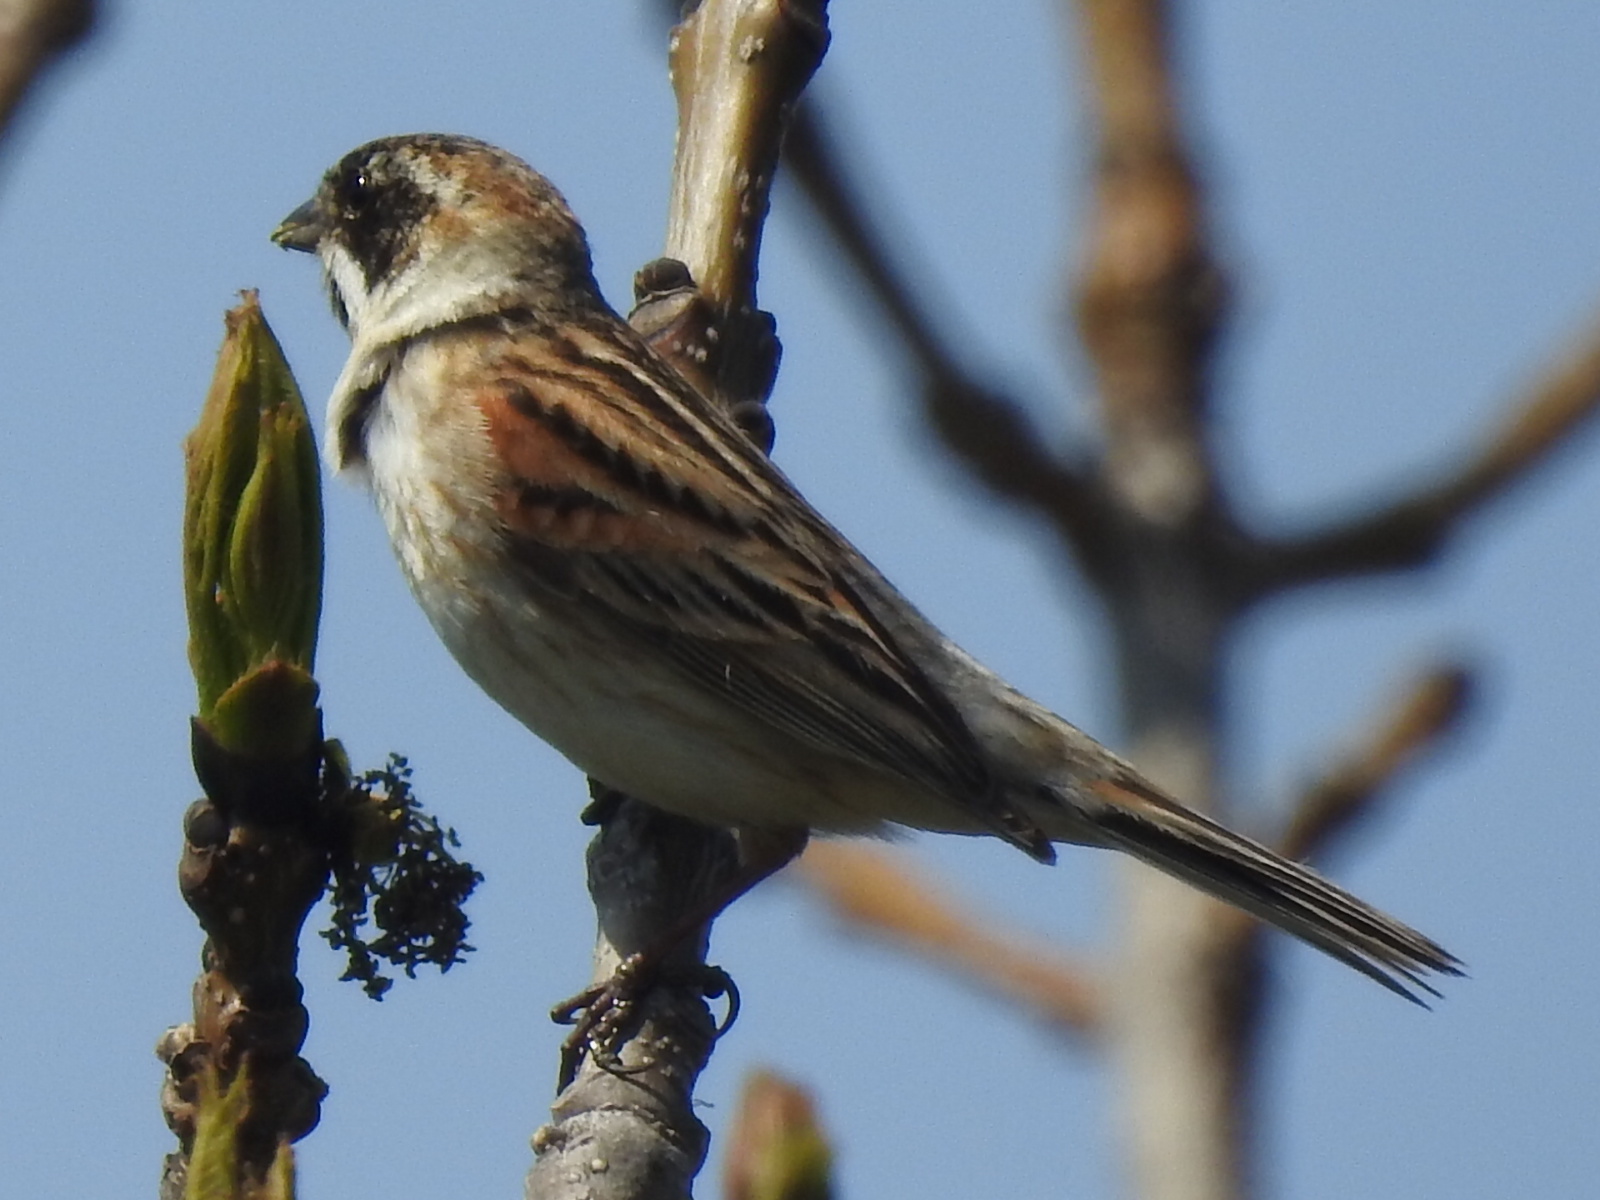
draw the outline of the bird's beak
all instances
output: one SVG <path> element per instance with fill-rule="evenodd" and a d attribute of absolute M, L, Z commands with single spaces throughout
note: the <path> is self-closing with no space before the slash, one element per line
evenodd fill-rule
<path fill-rule="evenodd" d="M 314 198 L 299 206 L 284 219 L 271 234 L 271 240 L 280 247 L 314 253 L 327 230 L 318 201 Z"/>

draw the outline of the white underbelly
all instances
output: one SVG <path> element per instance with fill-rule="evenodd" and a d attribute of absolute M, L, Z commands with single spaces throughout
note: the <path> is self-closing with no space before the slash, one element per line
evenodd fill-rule
<path fill-rule="evenodd" d="M 606 638 L 599 621 L 585 628 L 550 619 L 505 571 L 492 537 L 492 469 L 471 461 L 483 438 L 438 446 L 423 437 L 433 428 L 401 426 L 422 420 L 413 406 L 383 404 L 370 424 L 366 443 L 370 482 L 404 573 L 435 629 L 463 668 L 496 702 L 589 775 L 632 796 L 691 818 L 726 826 L 804 827 L 833 832 L 879 832 L 887 822 L 959 832 L 974 831 L 969 815 L 897 776 L 818 749 L 692 681 L 645 651 L 629 652 Z M 481 495 L 462 490 L 462 481 L 485 481 Z M 443 455 L 454 465 L 444 478 L 435 478 Z"/>
<path fill-rule="evenodd" d="M 875 832 L 888 820 L 929 827 L 926 799 L 890 776 L 823 753 L 688 681 L 669 665 L 652 663 L 643 652 L 625 656 L 617 645 L 599 645 L 587 634 L 556 626 L 522 592 L 496 595 L 482 586 L 467 589 L 421 585 L 414 587 L 425 611 L 454 657 L 490 697 L 590 776 L 638 798 L 693 819 L 729 826 L 806 827 L 835 832 Z"/>

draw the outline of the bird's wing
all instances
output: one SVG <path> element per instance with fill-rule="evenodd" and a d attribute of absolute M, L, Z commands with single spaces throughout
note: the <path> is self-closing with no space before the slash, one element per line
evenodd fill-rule
<path fill-rule="evenodd" d="M 688 682 L 726 697 L 760 719 L 818 749 L 905 777 L 944 799 L 1037 857 L 1051 857 L 1048 838 L 1003 802 L 984 755 L 955 706 L 907 651 L 908 634 L 927 627 L 851 545 L 818 515 L 755 445 L 621 324 L 579 333 L 527 329 L 508 337 L 498 364 L 473 391 L 491 437 L 512 478 L 499 512 L 512 553 L 534 585 L 611 618 L 621 636 L 643 641 L 679 667 Z"/>

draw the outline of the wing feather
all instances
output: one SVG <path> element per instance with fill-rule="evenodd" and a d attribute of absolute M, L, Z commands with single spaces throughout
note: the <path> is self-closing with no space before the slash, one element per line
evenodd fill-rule
<path fill-rule="evenodd" d="M 477 391 L 477 404 L 513 480 L 499 513 L 511 551 L 533 585 L 610 619 L 620 635 L 665 657 L 697 686 L 722 694 L 752 715 L 815 748 L 913 781 L 1037 856 L 1050 854 L 1045 836 L 1003 803 L 986 757 L 954 704 L 920 667 L 905 641 L 908 606 L 849 543 L 810 507 L 760 449 L 621 324 L 562 336 L 529 327 L 509 337 L 493 382 Z"/>

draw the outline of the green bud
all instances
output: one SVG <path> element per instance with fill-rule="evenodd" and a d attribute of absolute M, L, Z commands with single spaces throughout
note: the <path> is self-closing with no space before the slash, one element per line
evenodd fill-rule
<path fill-rule="evenodd" d="M 322 512 L 316 447 L 305 406 L 287 363 L 262 314 L 256 294 L 246 292 L 240 306 L 227 313 L 225 337 L 200 420 L 185 444 L 187 487 L 184 527 L 185 592 L 190 628 L 189 654 L 198 689 L 200 719 L 226 747 L 243 753 L 291 752 L 314 734 L 316 685 L 311 681 L 322 588 Z"/>
<path fill-rule="evenodd" d="M 293 1150 L 285 1142 L 279 1145 L 264 1179 L 254 1180 L 242 1161 L 239 1134 L 249 1116 L 250 1086 L 248 1077 L 250 1064 L 247 1058 L 232 1081 L 223 1087 L 214 1068 L 208 1065 L 199 1075 L 195 1134 L 184 1192 L 184 1200 L 295 1200 L 295 1165 Z"/>
<path fill-rule="evenodd" d="M 185 1200 L 233 1200 L 238 1195 L 241 1179 L 237 1133 L 248 1111 L 249 1091 L 245 1068 L 224 1088 L 213 1067 L 207 1066 L 198 1078 L 199 1091 L 195 1135 L 185 1187 Z"/>
<path fill-rule="evenodd" d="M 818 1121 L 810 1097 L 798 1086 L 768 1071 L 756 1071 L 747 1079 L 736 1115 L 725 1172 L 725 1193 L 736 1200 L 831 1200 L 832 1151 Z"/>

